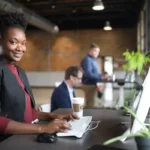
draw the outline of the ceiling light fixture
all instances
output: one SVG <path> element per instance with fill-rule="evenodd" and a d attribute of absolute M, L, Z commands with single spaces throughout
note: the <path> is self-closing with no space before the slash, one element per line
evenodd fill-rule
<path fill-rule="evenodd" d="M 94 10 L 98 11 L 99 10 L 103 10 L 104 8 L 104 6 L 102 0 L 96 0 L 92 8 Z"/>
<path fill-rule="evenodd" d="M 108 31 L 112 30 L 112 26 L 111 28 L 110 23 L 109 21 L 106 21 L 104 28 L 104 30 Z"/>

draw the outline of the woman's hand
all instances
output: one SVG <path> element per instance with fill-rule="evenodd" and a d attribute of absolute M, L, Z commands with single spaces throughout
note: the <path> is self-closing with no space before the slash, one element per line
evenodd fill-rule
<path fill-rule="evenodd" d="M 42 133 L 49 133 L 64 132 L 68 132 L 66 131 L 71 129 L 71 125 L 65 120 L 59 119 L 54 119 L 54 120 L 48 123 L 49 124 L 44 124 L 40 125 L 41 129 L 40 128 L 41 132 Z"/>
<path fill-rule="evenodd" d="M 51 113 L 51 117 L 54 119 L 63 119 L 70 120 L 79 119 L 79 117 L 75 114 L 74 113 L 70 114 L 61 114 Z"/>

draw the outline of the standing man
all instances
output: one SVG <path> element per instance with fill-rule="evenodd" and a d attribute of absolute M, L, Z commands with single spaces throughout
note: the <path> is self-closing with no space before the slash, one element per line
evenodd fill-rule
<path fill-rule="evenodd" d="M 59 108 L 72 108 L 72 101 L 71 101 L 73 97 L 75 97 L 74 89 L 73 88 L 77 86 L 81 83 L 82 79 L 83 72 L 81 68 L 77 66 L 72 66 L 68 68 L 65 72 L 65 80 L 56 88 L 55 89 L 51 97 L 51 111 L 53 111 Z"/>
<path fill-rule="evenodd" d="M 90 107 L 95 106 L 97 99 L 98 101 L 96 86 L 97 82 L 104 80 L 105 80 L 109 77 L 108 76 L 107 74 L 103 75 L 98 72 L 98 65 L 96 59 L 98 57 L 100 50 L 99 46 L 95 44 L 91 44 L 90 47 L 88 54 L 82 61 L 81 64 L 83 71 L 84 71 L 82 80 L 83 86 L 83 90 L 85 93 L 86 105 L 87 107 L 92 106 Z"/>

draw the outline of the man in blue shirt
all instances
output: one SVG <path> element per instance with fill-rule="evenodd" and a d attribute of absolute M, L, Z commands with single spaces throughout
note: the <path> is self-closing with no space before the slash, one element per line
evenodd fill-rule
<path fill-rule="evenodd" d="M 97 82 L 104 80 L 105 80 L 109 77 L 108 76 L 107 74 L 103 75 L 98 72 L 98 65 L 96 59 L 98 57 L 100 50 L 99 46 L 95 44 L 91 44 L 90 47 L 88 54 L 82 61 L 81 64 L 83 71 L 84 71 L 82 80 L 83 86 L 83 90 L 85 93 L 86 105 L 87 107 L 92 106 L 96 106 L 96 101 L 98 100 L 96 86 Z"/>
<path fill-rule="evenodd" d="M 82 71 L 81 67 L 76 66 L 72 66 L 68 68 L 65 72 L 65 79 L 56 89 L 55 87 L 53 94 L 52 92 L 51 101 L 51 112 L 59 108 L 72 108 L 72 98 L 75 97 L 74 89 L 73 88 L 79 85 L 80 84 L 81 84 L 82 77 L 83 73 L 83 69 Z"/>

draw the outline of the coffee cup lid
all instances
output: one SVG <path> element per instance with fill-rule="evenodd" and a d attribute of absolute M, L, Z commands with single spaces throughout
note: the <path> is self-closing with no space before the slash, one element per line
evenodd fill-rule
<path fill-rule="evenodd" d="M 84 103 L 84 98 L 82 97 L 76 97 L 72 98 L 73 103 Z"/>

